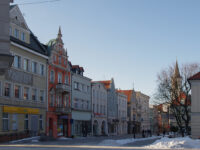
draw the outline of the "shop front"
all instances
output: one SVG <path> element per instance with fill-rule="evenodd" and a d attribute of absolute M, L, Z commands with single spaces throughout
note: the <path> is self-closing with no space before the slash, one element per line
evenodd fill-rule
<path fill-rule="evenodd" d="M 88 112 L 72 111 L 72 120 L 73 118 L 72 125 L 72 135 L 77 136 L 88 136 L 86 135 L 91 134 L 92 130 L 91 125 L 91 114 L 92 113 Z"/>

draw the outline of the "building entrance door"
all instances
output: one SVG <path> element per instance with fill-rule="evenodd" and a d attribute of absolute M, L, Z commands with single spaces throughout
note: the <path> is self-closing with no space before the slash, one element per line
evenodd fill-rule
<path fill-rule="evenodd" d="M 31 136 L 37 136 L 38 128 L 38 122 L 39 124 L 38 119 L 38 115 L 32 115 L 31 118 Z"/>

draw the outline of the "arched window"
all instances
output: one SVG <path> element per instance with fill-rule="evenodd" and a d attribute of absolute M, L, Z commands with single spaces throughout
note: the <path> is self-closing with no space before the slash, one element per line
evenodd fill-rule
<path fill-rule="evenodd" d="M 54 72 L 55 71 L 51 70 L 50 75 L 50 82 L 54 82 L 55 76 Z"/>

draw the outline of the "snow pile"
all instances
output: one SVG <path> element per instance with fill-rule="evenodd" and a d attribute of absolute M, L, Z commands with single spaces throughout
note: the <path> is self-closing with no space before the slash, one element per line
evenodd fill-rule
<path fill-rule="evenodd" d="M 194 140 L 188 137 L 173 138 L 169 138 L 165 137 L 161 139 L 156 141 L 152 144 L 148 146 L 144 147 L 146 148 L 157 149 L 169 149 L 174 148 L 172 149 L 179 148 L 177 149 L 190 148 L 200 148 L 200 140 Z"/>
<path fill-rule="evenodd" d="M 71 140 L 71 138 L 64 137 L 60 137 L 60 138 L 57 139 L 59 140 Z"/>
<path fill-rule="evenodd" d="M 102 141 L 99 145 L 104 146 L 117 146 L 124 145 L 130 143 L 139 141 L 143 141 L 152 139 L 156 139 L 160 137 L 157 136 L 151 136 L 153 137 L 144 138 L 140 138 L 136 139 L 132 138 L 125 139 L 115 140 L 110 139 Z"/>

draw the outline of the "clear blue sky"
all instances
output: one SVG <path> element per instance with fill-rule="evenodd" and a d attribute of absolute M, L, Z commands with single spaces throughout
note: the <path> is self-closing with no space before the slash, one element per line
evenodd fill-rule
<path fill-rule="evenodd" d="M 135 89 L 151 96 L 155 92 L 157 75 L 160 70 L 175 62 L 177 56 L 179 64 L 190 62 L 200 62 L 200 1 L 198 0 L 145 0 L 62 0 L 56 2 L 31 5 L 21 5 L 19 6 L 26 19 L 28 26 L 35 34 L 41 42 L 46 43 L 52 38 L 56 38 L 59 26 L 61 26 L 63 35 L 63 40 L 68 51 L 69 59 L 74 65 L 79 64 L 85 68 L 85 75 L 95 80 L 104 80 L 114 77 L 117 88 L 125 89 L 129 89 L 133 87 L 133 81 Z M 33 2 L 42 0 L 15 0 L 15 3 Z"/>

